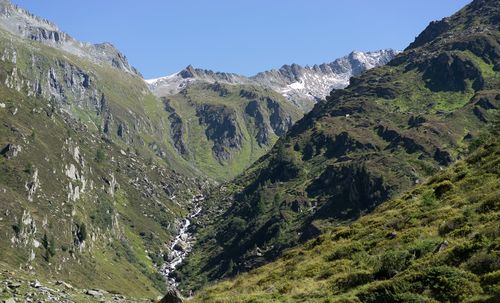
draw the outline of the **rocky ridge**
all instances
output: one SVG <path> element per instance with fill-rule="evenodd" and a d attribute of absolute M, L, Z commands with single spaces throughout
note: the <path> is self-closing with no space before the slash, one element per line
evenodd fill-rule
<path fill-rule="evenodd" d="M 140 75 L 138 71 L 129 64 L 126 57 L 120 52 L 110 43 L 101 43 L 97 44 L 85 43 L 76 40 L 66 33 L 62 31 L 53 23 L 45 19 L 36 16 L 24 9 L 14 5 L 9 0 L 2 0 L 0 3 L 0 27 L 5 30 L 11 33 L 33 41 L 38 41 L 52 47 L 58 48 L 67 52 L 93 61 L 97 63 L 103 63 L 133 74 Z"/>
<path fill-rule="evenodd" d="M 156 79 L 146 80 L 152 91 L 159 96 L 165 96 L 175 94 L 194 82 L 198 81 L 211 83 L 244 84 L 258 85 L 277 91 L 302 110 L 307 112 L 317 100 L 324 99 L 332 89 L 344 88 L 348 85 L 350 77 L 359 75 L 364 71 L 387 63 L 397 55 L 398 51 L 388 49 L 371 52 L 353 52 L 346 56 L 329 63 L 310 66 L 303 66 L 296 64 L 284 65 L 280 68 L 261 72 L 253 76 L 248 77 L 232 73 L 218 72 L 196 68 L 189 66 L 179 72 L 169 76 Z"/>

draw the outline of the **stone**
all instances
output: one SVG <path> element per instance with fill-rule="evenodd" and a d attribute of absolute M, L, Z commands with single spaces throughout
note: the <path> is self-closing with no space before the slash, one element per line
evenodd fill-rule
<path fill-rule="evenodd" d="M 449 244 L 447 240 L 445 240 L 437 246 L 435 251 L 438 252 L 440 252 L 446 249 L 447 248 Z"/>
<path fill-rule="evenodd" d="M 93 289 L 92 289 L 85 291 L 85 294 L 95 297 L 99 297 L 103 296 L 103 293 L 101 291 Z"/>
<path fill-rule="evenodd" d="M 13 298 L 9 298 L 2 301 L 5 303 L 16 303 L 15 299 Z"/>
<path fill-rule="evenodd" d="M 20 287 L 21 285 L 21 283 L 17 282 L 9 282 L 8 285 L 9 288 L 12 289 L 16 289 Z"/>
<path fill-rule="evenodd" d="M 183 301 L 183 300 L 180 294 L 175 290 L 169 290 L 165 296 L 158 302 L 161 303 L 182 303 Z"/>
<path fill-rule="evenodd" d="M 57 282 L 56 280 L 56 285 L 61 285 L 68 289 L 73 289 L 73 286 L 70 284 L 64 281 L 58 280 Z"/>
<path fill-rule="evenodd" d="M 184 252 L 187 248 L 188 246 L 186 242 L 185 244 L 185 242 L 181 240 L 179 241 L 174 245 L 173 249 L 176 250 Z"/>
<path fill-rule="evenodd" d="M 0 155 L 4 155 L 8 160 L 17 156 L 20 151 L 21 153 L 22 148 L 21 146 L 12 144 L 8 144 L 1 150 L 0 151 Z"/>
<path fill-rule="evenodd" d="M 31 287 L 36 288 L 40 288 L 42 286 L 40 282 L 37 280 L 35 280 L 31 282 L 30 285 Z"/>

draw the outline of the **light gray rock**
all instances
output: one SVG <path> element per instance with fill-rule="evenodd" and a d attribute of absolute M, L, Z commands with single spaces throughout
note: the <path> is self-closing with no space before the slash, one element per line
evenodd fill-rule
<path fill-rule="evenodd" d="M 37 280 L 33 280 L 35 281 L 30 282 L 30 286 L 34 288 L 39 288 L 43 285 Z"/>
<path fill-rule="evenodd" d="M 371 52 L 353 52 L 346 56 L 329 63 L 310 66 L 302 66 L 297 64 L 285 65 L 278 69 L 268 70 L 249 77 L 232 73 L 218 72 L 195 68 L 190 65 L 183 70 L 172 75 L 146 81 L 153 93 L 160 97 L 175 94 L 195 82 L 238 84 L 247 84 L 263 86 L 279 92 L 291 102 L 304 111 L 309 110 L 317 100 L 325 98 L 334 89 L 345 88 L 349 83 L 350 78 L 358 75 L 367 70 L 388 63 L 400 52 L 390 49 Z"/>
<path fill-rule="evenodd" d="M 93 297 L 102 297 L 104 294 L 100 290 L 90 289 L 85 292 L 85 294 L 86 294 Z"/>

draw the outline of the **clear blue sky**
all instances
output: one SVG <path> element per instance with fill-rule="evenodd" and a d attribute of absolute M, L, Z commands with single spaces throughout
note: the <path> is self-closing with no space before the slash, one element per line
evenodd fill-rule
<path fill-rule="evenodd" d="M 248 75 L 289 63 L 310 64 L 329 62 L 354 50 L 367 51 L 385 48 L 404 49 L 429 22 L 452 14 L 470 1 L 466 0 L 265 0 L 87 0 L 11 0 L 35 14 L 53 21 L 63 30 L 79 40 L 91 42 L 111 42 L 125 54 L 131 63 L 148 79 L 173 73 L 188 65 L 220 71 L 235 72 Z"/>

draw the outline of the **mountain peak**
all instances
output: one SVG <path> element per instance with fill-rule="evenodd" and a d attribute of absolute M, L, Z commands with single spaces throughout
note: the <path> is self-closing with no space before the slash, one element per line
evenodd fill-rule
<path fill-rule="evenodd" d="M 22 38 L 39 42 L 77 56 L 86 58 L 99 63 L 103 62 L 112 66 L 133 74 L 140 75 L 136 69 L 130 66 L 125 56 L 109 42 L 94 44 L 82 42 L 78 41 L 66 33 L 62 31 L 53 23 L 46 19 L 35 16 L 27 10 L 13 4 L 7 0 L 0 0 L 0 28 L 14 35 Z"/>
<path fill-rule="evenodd" d="M 400 52 L 390 49 L 370 52 L 353 51 L 348 55 L 329 63 L 316 64 L 312 66 L 302 66 L 296 63 L 282 65 L 279 69 L 268 70 L 249 77 L 233 73 L 215 72 L 211 70 L 196 68 L 190 65 L 173 75 L 145 81 L 156 95 L 175 94 L 191 82 L 200 81 L 211 83 L 218 82 L 232 84 L 248 84 L 262 86 L 279 92 L 297 106 L 307 111 L 318 99 L 322 99 L 329 94 L 332 89 L 347 87 L 350 77 L 359 75 L 365 70 L 388 63 Z"/>

